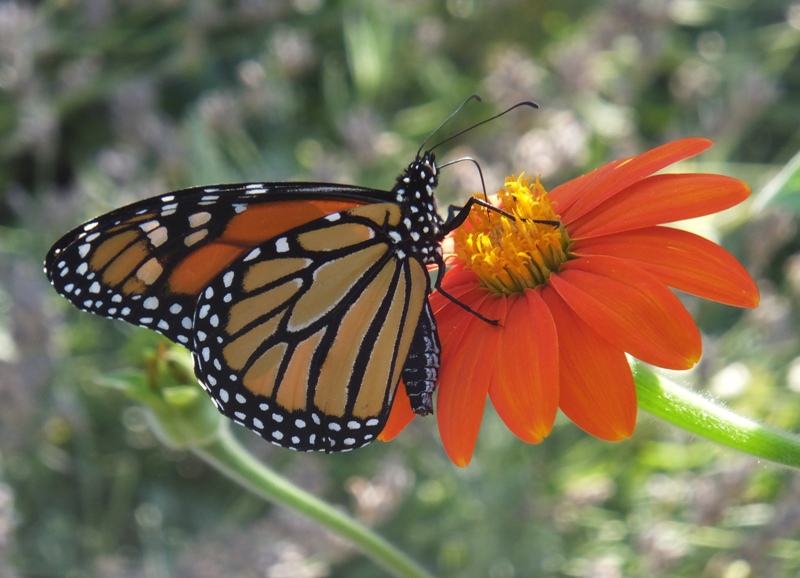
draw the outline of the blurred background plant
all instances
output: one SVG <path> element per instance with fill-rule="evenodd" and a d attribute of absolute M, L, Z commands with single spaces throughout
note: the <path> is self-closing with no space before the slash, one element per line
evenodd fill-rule
<path fill-rule="evenodd" d="M 520 111 L 444 146 L 439 158 L 476 157 L 482 165 L 490 193 L 512 172 L 540 173 L 548 189 L 609 159 L 629 156 L 673 138 L 696 135 L 714 139 L 718 145 L 682 169 L 729 174 L 749 182 L 758 201 L 690 226 L 733 251 L 759 281 L 763 304 L 752 312 L 686 299 L 705 335 L 705 356 L 697 369 L 673 378 L 724 400 L 731 408 L 781 428 L 800 430 L 800 244 L 797 179 L 770 197 L 758 195 L 800 148 L 800 3 L 781 0 L 718 2 L 711 0 L 606 0 L 601 2 L 505 0 L 253 0 L 221 1 L 5 0 L 0 8 L 0 576 L 128 577 L 191 576 L 373 576 L 376 568 L 345 544 L 295 514 L 265 505 L 184 452 L 165 448 L 151 433 L 142 410 L 99 378 L 123 367 L 144 367 L 144 353 L 160 341 L 156 334 L 80 313 L 50 290 L 40 268 L 45 251 L 61 234 L 88 218 L 134 200 L 188 186 L 248 180 L 304 179 L 388 187 L 430 131 L 470 93 L 482 94 L 485 105 L 470 105 L 452 127 L 463 126 L 521 100 L 536 100 L 541 111 Z M 424 565 L 443 576 L 701 576 L 705 577 L 796 576 L 800 569 L 800 475 L 709 444 L 643 415 L 633 440 L 613 445 L 588 437 L 564 420 L 543 445 L 527 446 L 509 434 L 490 410 L 471 466 L 460 471 L 445 458 L 432 420 L 419 420 L 396 440 L 346 455 L 302 455 L 275 448 L 243 429 L 236 434 L 265 462 L 325 500 L 342 504 Z M 440 196 L 442 204 L 462 202 L 479 187 L 476 171 L 465 163 L 447 169 Z"/>

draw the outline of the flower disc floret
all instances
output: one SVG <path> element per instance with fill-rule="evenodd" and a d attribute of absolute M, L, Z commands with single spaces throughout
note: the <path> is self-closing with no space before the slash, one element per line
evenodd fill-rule
<path fill-rule="evenodd" d="M 547 192 L 537 179 L 533 182 L 523 174 L 517 178 L 509 177 L 498 194 L 499 207 L 505 212 L 482 209 L 474 209 L 468 218 L 467 225 L 456 230 L 454 237 L 455 253 L 478 278 L 482 286 L 496 294 L 509 295 L 542 285 L 568 258 L 570 240 L 563 226 L 553 225 L 561 220 L 554 210 Z"/>

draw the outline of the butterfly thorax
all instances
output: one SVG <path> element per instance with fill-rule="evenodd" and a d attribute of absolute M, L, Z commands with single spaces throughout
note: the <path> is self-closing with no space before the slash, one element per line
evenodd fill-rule
<path fill-rule="evenodd" d="M 438 171 L 434 154 L 428 151 L 411 163 L 399 177 L 392 191 L 398 204 L 402 207 L 404 216 L 401 226 L 406 230 L 398 234 L 408 252 L 426 263 L 436 263 L 441 257 L 441 242 L 444 236 L 443 227 L 444 221 L 438 214 L 434 194 L 438 181 Z"/>

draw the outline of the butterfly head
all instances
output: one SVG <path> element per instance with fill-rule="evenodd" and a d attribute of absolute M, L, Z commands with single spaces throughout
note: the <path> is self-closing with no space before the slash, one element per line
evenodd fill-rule
<path fill-rule="evenodd" d="M 395 202 L 404 206 L 413 206 L 418 208 L 434 202 L 434 191 L 438 184 L 438 169 L 435 159 L 435 155 L 427 150 L 423 155 L 417 157 L 404 171 L 398 178 L 392 191 L 395 195 Z"/>
<path fill-rule="evenodd" d="M 434 154 L 429 150 L 415 159 L 398 178 L 392 192 L 395 196 L 395 202 L 401 206 L 404 215 L 402 227 L 406 230 L 400 234 L 409 253 L 418 254 L 423 261 L 436 260 L 440 250 L 439 246 L 444 236 L 443 229 L 444 222 L 438 214 L 434 193 L 437 186 L 439 173 Z"/>

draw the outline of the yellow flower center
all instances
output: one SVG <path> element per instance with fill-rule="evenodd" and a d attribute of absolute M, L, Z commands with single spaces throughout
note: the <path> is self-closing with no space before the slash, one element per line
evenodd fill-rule
<path fill-rule="evenodd" d="M 464 226 L 459 227 L 454 234 L 455 253 L 477 276 L 481 284 L 494 293 L 507 295 L 520 292 L 543 284 L 552 273 L 558 271 L 561 264 L 567 260 L 570 240 L 564 227 L 535 221 L 561 221 L 554 211 L 547 192 L 537 178 L 533 184 L 522 174 L 518 178 L 507 177 L 504 188 L 498 192 L 501 209 L 515 218 L 510 218 L 499 212 L 479 207 L 473 208 Z"/>

